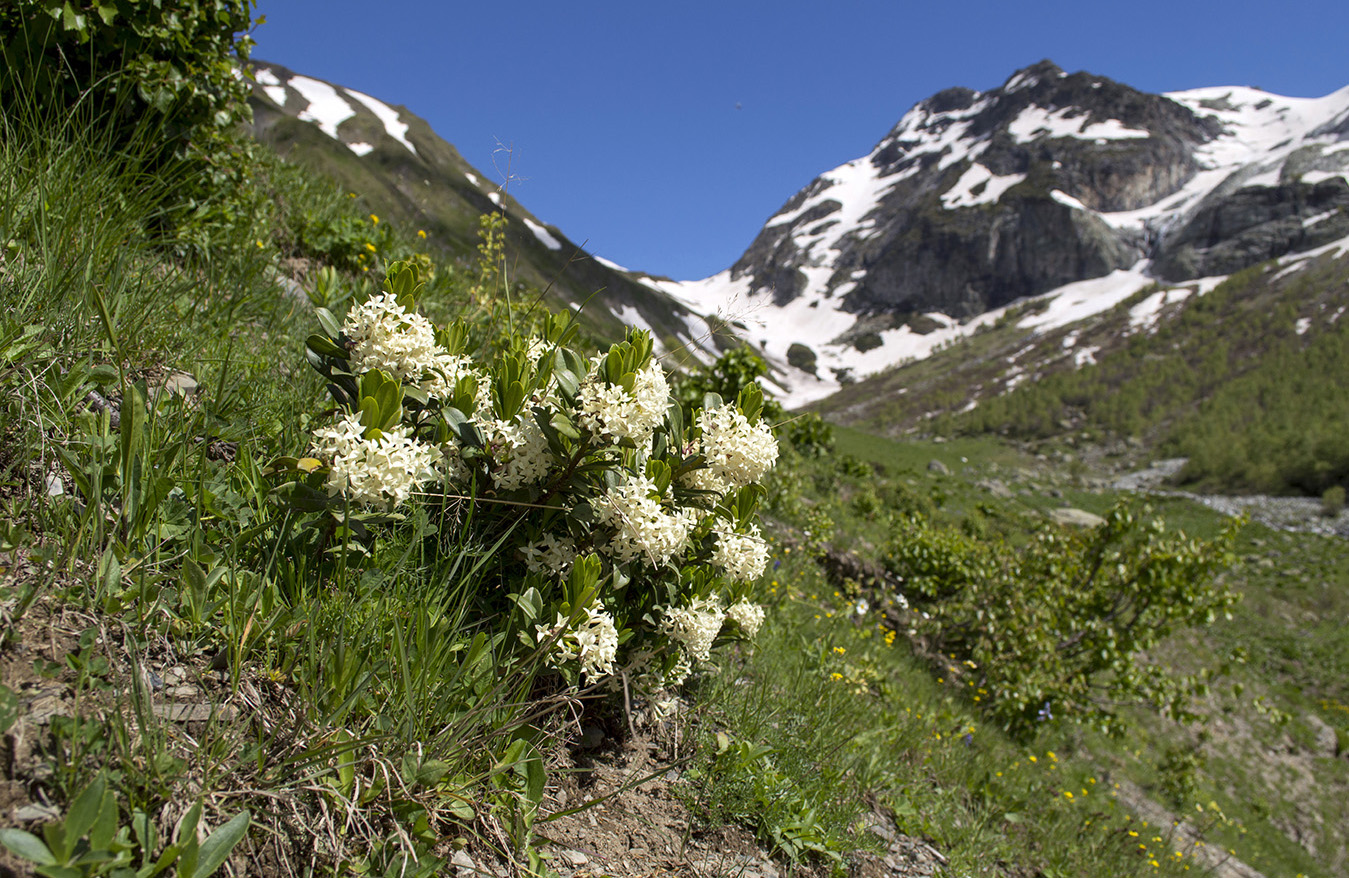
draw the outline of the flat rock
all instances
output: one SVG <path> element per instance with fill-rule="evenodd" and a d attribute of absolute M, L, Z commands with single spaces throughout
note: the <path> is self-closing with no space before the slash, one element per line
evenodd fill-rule
<path fill-rule="evenodd" d="M 1105 520 L 1101 516 L 1079 509 L 1070 507 L 1046 510 L 1046 516 L 1051 520 L 1061 525 L 1093 528 L 1104 524 Z"/>

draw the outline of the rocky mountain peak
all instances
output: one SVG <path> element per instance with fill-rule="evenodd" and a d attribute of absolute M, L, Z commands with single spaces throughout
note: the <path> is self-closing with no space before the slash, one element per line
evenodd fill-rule
<path fill-rule="evenodd" d="M 716 311 L 735 301 L 763 326 L 756 346 L 772 359 L 816 362 L 807 396 L 823 393 L 839 379 L 880 368 L 926 347 L 915 338 L 1019 301 L 1094 279 L 1121 278 L 1137 288 L 1154 278 L 1177 281 L 1223 275 L 1263 260 L 1349 236 L 1349 88 L 1318 99 L 1287 98 L 1241 87 L 1153 95 L 1088 72 L 1067 72 L 1048 60 L 1023 68 L 994 89 L 947 88 L 913 106 L 867 155 L 822 174 L 786 202 L 727 273 L 670 289 L 697 307 Z"/>

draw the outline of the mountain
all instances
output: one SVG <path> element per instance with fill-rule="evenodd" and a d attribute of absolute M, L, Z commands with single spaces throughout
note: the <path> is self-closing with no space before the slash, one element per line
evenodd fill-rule
<path fill-rule="evenodd" d="M 372 96 L 295 72 L 276 64 L 256 60 L 250 67 L 254 83 L 250 104 L 253 110 L 252 134 L 287 158 L 318 168 L 351 192 L 358 192 L 374 212 L 427 232 L 429 239 L 457 258 L 469 259 L 477 245 L 479 217 L 498 210 L 507 218 L 507 241 L 512 279 L 546 292 L 552 307 L 582 306 L 582 320 L 598 338 L 619 338 L 628 324 L 652 330 L 660 349 L 678 362 L 688 357 L 708 363 L 732 340 L 674 297 L 637 280 L 622 268 L 590 255 L 558 229 L 535 217 L 491 178 L 468 163 L 453 146 L 406 108 L 386 103 Z"/>
<path fill-rule="evenodd" d="M 1102 311 L 1155 282 L 1203 292 L 1225 276 L 1268 259 L 1313 249 L 1349 235 L 1349 87 L 1319 99 L 1288 98 L 1245 87 L 1209 88 L 1155 95 L 1084 72 L 1068 74 L 1047 60 L 1017 72 L 998 88 L 984 92 L 952 87 L 919 103 L 865 156 L 826 172 L 794 195 L 766 224 L 741 258 L 729 269 L 704 281 L 652 284 L 696 308 L 744 320 L 750 343 L 776 363 L 788 365 L 782 393 L 791 405 L 822 399 L 853 379 L 929 353 L 992 322 L 1012 303 L 1043 295 L 1056 326 Z"/>

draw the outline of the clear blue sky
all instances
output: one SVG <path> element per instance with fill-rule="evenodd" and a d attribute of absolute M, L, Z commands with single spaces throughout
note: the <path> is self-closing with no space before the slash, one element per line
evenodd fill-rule
<path fill-rule="evenodd" d="M 866 153 L 914 103 L 948 86 L 993 89 L 1019 68 L 1048 57 L 1068 71 L 1086 70 L 1153 92 L 1217 85 L 1250 85 L 1291 96 L 1321 96 L 1349 83 L 1349 4 L 1343 0 L 1270 2 L 1191 0 L 964 2 L 889 0 L 752 0 L 442 2 L 438 0 L 258 0 L 257 57 L 409 107 L 489 177 L 501 182 L 508 168 L 499 146 L 510 147 L 510 191 L 530 210 L 594 252 L 627 267 L 682 279 L 702 278 L 730 266 L 776 209 L 815 175 Z"/>

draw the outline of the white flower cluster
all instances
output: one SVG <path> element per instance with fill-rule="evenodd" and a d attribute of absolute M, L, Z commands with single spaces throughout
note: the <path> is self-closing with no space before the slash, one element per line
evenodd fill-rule
<path fill-rule="evenodd" d="M 492 472 L 494 486 L 502 490 L 513 490 L 538 483 L 545 478 L 549 470 L 552 458 L 546 437 L 532 416 L 526 412 L 512 421 L 496 420 L 480 424 L 486 437 L 495 465 Z"/>
<path fill-rule="evenodd" d="M 768 425 L 762 421 L 752 425 L 735 406 L 727 405 L 700 414 L 699 423 L 702 433 L 699 449 L 706 459 L 711 478 L 732 487 L 741 487 L 759 481 L 772 467 L 777 460 L 779 449 Z"/>
<path fill-rule="evenodd" d="M 716 541 L 713 551 L 713 563 L 722 570 L 732 579 L 743 582 L 750 582 L 758 579 L 763 573 L 767 565 L 769 554 L 768 543 L 760 536 L 757 526 L 752 525 L 749 533 L 741 534 L 720 530 L 716 531 Z"/>
<path fill-rule="evenodd" d="M 396 506 L 407 500 L 414 488 L 435 477 L 434 467 L 441 459 L 440 450 L 418 442 L 410 436 L 410 429 L 401 427 L 383 431 L 379 438 L 365 439 L 359 413 L 350 413 L 335 425 L 315 431 L 317 455 L 331 464 L 326 486 L 332 494 L 346 493 L 356 504 Z"/>
<path fill-rule="evenodd" d="M 474 367 L 468 358 L 438 350 L 431 364 L 425 372 L 426 376 L 419 384 L 419 388 L 435 399 L 445 399 L 453 394 L 456 384 L 462 377 L 471 376 L 477 379 L 478 387 L 475 402 L 475 411 L 490 411 L 491 401 L 490 383 L 482 373 Z M 474 411 L 465 412 L 471 416 Z"/>
<path fill-rule="evenodd" d="M 608 438 L 614 440 L 628 438 L 638 445 L 646 443 L 663 419 L 669 404 L 669 390 L 663 370 L 654 357 L 644 369 L 636 373 L 636 380 L 631 394 L 618 385 L 609 385 L 600 371 L 603 357 L 597 359 L 590 375 L 583 381 L 577 397 L 580 424 L 597 439 Z"/>
<path fill-rule="evenodd" d="M 745 599 L 741 599 L 727 610 L 726 617 L 739 626 L 747 638 L 754 639 L 765 618 L 765 612 L 762 607 L 752 603 Z"/>
<path fill-rule="evenodd" d="M 343 324 L 343 331 L 353 342 L 350 359 L 352 370 L 358 373 L 380 369 L 402 382 L 418 383 L 428 370 L 432 370 L 438 363 L 438 356 L 445 356 L 437 347 L 433 325 L 425 317 L 415 312 L 408 312 L 398 303 L 393 293 L 384 293 L 350 309 Z"/>
<path fill-rule="evenodd" d="M 686 607 L 674 609 L 666 607 L 663 611 L 662 628 L 667 635 L 681 643 L 685 652 L 691 660 L 705 661 L 709 659 L 712 645 L 723 624 L 726 613 L 720 599 L 715 596 L 696 599 Z"/>
<path fill-rule="evenodd" d="M 576 546 L 573 540 L 567 537 L 559 538 L 550 533 L 544 533 L 541 538 L 522 547 L 520 551 L 527 567 L 532 572 L 542 572 L 564 577 L 568 574 L 577 554 Z"/>
<path fill-rule="evenodd" d="M 636 475 L 624 484 L 609 490 L 596 504 L 596 511 L 601 523 L 615 530 L 609 551 L 621 563 L 641 558 L 654 566 L 666 563 L 671 557 L 686 547 L 690 530 L 695 523 L 693 511 L 681 508 L 672 514 L 666 512 L 658 499 L 652 496 L 658 492 L 654 481 L 643 475 Z"/>
<path fill-rule="evenodd" d="M 555 626 L 536 626 L 536 634 L 539 644 L 557 636 L 553 651 L 554 660 L 579 660 L 587 682 L 593 682 L 602 677 L 612 674 L 618 647 L 618 635 L 612 616 L 600 609 L 588 608 L 586 618 L 573 629 L 568 629 L 568 619 L 559 612 Z"/>

